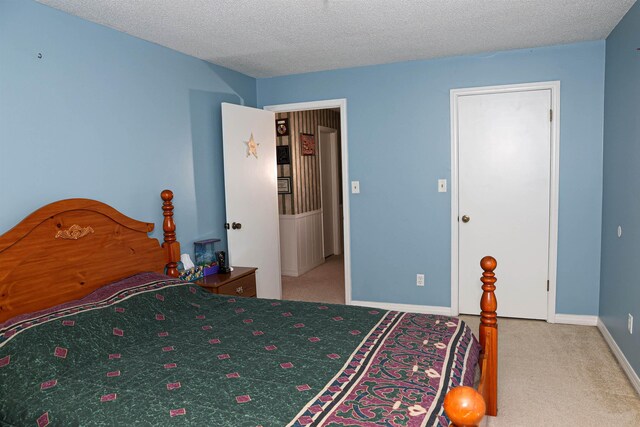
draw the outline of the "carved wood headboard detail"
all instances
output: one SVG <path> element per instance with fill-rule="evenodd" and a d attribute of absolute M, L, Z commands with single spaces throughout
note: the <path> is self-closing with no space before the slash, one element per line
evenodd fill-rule
<path fill-rule="evenodd" d="M 165 234 L 164 242 L 161 247 L 158 240 L 147 236 L 154 228 L 154 224 L 137 221 L 124 215 L 112 207 L 98 201 L 86 199 L 68 199 L 55 202 L 38 209 L 0 237 L 0 322 L 21 314 L 39 310 L 84 297 L 96 289 L 119 279 L 144 271 L 167 272 L 175 276 L 180 248 L 175 236 L 175 225 L 173 218 L 172 192 L 166 189 L 162 193 L 164 217 L 163 227 Z"/>

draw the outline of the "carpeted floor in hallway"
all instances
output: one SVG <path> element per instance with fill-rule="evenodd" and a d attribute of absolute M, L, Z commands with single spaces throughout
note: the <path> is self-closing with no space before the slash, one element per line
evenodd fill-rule
<path fill-rule="evenodd" d="M 296 277 L 282 276 L 282 298 L 288 300 L 345 304 L 344 281 L 344 257 L 341 255 L 328 257 L 324 263 L 312 270 L 300 276 Z"/>

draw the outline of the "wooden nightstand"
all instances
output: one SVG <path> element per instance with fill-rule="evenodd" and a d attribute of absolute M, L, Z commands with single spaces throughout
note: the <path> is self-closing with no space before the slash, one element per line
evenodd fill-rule
<path fill-rule="evenodd" d="M 215 274 L 204 277 L 193 282 L 213 293 L 218 294 L 239 296 L 244 297 L 256 297 L 256 278 L 255 273 L 258 268 L 244 267 L 232 267 L 235 269 L 232 272 L 224 274 Z"/>

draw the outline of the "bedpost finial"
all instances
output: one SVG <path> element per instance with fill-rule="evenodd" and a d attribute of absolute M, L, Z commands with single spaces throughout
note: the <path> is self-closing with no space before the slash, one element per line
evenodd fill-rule
<path fill-rule="evenodd" d="M 494 292 L 496 288 L 495 284 L 497 280 L 495 276 L 494 270 L 497 266 L 497 261 L 492 256 L 484 256 L 481 261 L 480 264 L 483 270 L 482 276 L 480 280 L 482 283 L 482 288 L 483 292 L 480 303 L 481 309 L 481 325 L 492 327 L 496 327 L 497 323 L 496 317 L 497 303 Z"/>
<path fill-rule="evenodd" d="M 497 262 L 496 259 L 491 256 L 486 256 L 481 259 L 480 264 L 481 268 L 486 272 L 493 272 L 497 266 Z"/>
<path fill-rule="evenodd" d="M 161 196 L 162 200 L 166 202 L 170 202 L 173 198 L 173 192 L 170 190 L 166 189 L 161 192 Z"/>
<path fill-rule="evenodd" d="M 452 421 L 452 426 L 461 427 L 465 427 L 478 426 L 485 414 L 486 406 L 483 398 L 481 394 L 471 387 L 464 386 L 460 386 L 454 388 L 447 393 L 444 400 L 444 409 L 447 416 Z"/>
<path fill-rule="evenodd" d="M 162 207 L 164 218 L 163 228 L 165 232 L 165 238 L 167 232 L 174 233 L 172 237 L 175 237 L 175 225 L 173 222 L 173 213 L 174 207 L 172 202 L 173 196 L 173 191 L 166 189 L 161 192 L 161 197 L 163 201 L 163 205 Z"/>

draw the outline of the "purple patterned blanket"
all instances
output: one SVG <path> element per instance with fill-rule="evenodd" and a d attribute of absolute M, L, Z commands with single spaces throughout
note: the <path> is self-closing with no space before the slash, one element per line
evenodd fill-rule
<path fill-rule="evenodd" d="M 446 393 L 450 388 L 460 385 L 472 385 L 479 352 L 479 345 L 464 322 L 451 318 L 391 311 L 386 313 L 380 322 L 372 329 L 342 368 L 332 379 L 299 413 L 297 418 L 288 425 L 295 426 L 318 425 L 343 426 L 357 425 L 362 426 L 396 425 L 409 426 L 449 426 L 442 405 Z"/>

